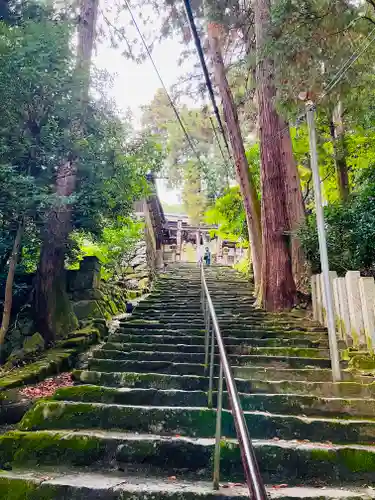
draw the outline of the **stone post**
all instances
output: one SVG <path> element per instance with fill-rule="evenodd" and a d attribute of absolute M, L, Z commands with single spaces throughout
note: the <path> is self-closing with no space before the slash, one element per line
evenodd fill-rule
<path fill-rule="evenodd" d="M 222 240 L 218 235 L 217 238 L 217 262 L 220 263 L 221 263 L 222 259 Z"/>
<path fill-rule="evenodd" d="M 363 320 L 364 326 L 364 332 L 367 346 L 370 352 L 373 353 L 375 345 L 375 316 L 374 312 L 375 290 L 375 283 L 373 277 L 361 277 L 359 280 L 359 287 L 362 309 Z"/>
<path fill-rule="evenodd" d="M 342 338 L 346 343 L 347 346 L 352 346 L 353 342 L 351 335 L 351 329 L 349 308 L 348 299 L 347 293 L 346 282 L 345 278 L 336 278 L 335 283 L 337 289 L 339 304 L 339 309 L 340 329 Z"/>
<path fill-rule="evenodd" d="M 160 269 L 158 270 L 164 269 L 164 263 L 163 254 L 163 250 L 161 249 L 157 249 L 156 252 L 156 259 L 155 266 L 156 264 L 156 269 Z"/>
<path fill-rule="evenodd" d="M 177 261 L 181 260 L 181 256 L 182 234 L 182 220 L 178 220 L 177 223 L 176 243 L 176 261 Z"/>
<path fill-rule="evenodd" d="M 313 318 L 315 321 L 319 321 L 318 303 L 318 299 L 317 292 L 318 294 L 317 285 L 317 275 L 312 275 L 311 278 L 311 288 L 312 302 Z"/>
<path fill-rule="evenodd" d="M 317 305 L 317 321 L 321 324 L 323 324 L 323 302 L 322 289 L 322 285 L 321 274 L 317 274 L 316 277 L 316 287 L 317 301 L 316 299 Z"/>
<path fill-rule="evenodd" d="M 324 282 L 323 273 L 320 274 L 321 286 L 322 295 L 323 315 L 323 323 L 326 327 L 327 325 L 326 303 Z M 334 298 L 333 291 L 333 280 L 337 278 L 337 274 L 336 271 L 329 271 L 330 286 L 332 291 L 332 295 Z M 335 301 L 333 304 L 334 308 L 335 306 Z M 335 310 L 333 314 L 336 314 Z"/>
<path fill-rule="evenodd" d="M 364 328 L 362 308 L 359 286 L 360 272 L 358 271 L 348 271 L 345 276 L 349 309 L 351 329 L 351 336 L 353 340 L 353 345 L 356 347 L 366 345 L 366 341 L 364 333 Z"/>
<path fill-rule="evenodd" d="M 200 256 L 200 232 L 199 229 L 196 233 L 196 259 L 198 263 Z"/>
<path fill-rule="evenodd" d="M 340 306 L 339 298 L 338 285 L 338 279 L 340 278 L 335 278 L 332 283 L 333 289 L 333 296 L 335 312 L 335 319 L 336 331 L 339 335 L 340 339 L 343 339 L 342 324 L 341 325 Z"/>
<path fill-rule="evenodd" d="M 229 249 L 226 247 L 224 247 L 223 250 L 223 265 L 228 265 L 228 257 Z"/>

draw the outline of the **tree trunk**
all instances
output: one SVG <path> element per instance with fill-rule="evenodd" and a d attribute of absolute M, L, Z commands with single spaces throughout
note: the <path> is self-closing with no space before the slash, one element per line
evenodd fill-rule
<path fill-rule="evenodd" d="M 286 193 L 287 209 L 289 224 L 289 228 L 291 235 L 291 246 L 292 270 L 295 283 L 298 290 L 303 292 L 307 292 L 307 285 L 306 280 L 308 273 L 305 256 L 299 240 L 295 233 L 303 222 L 305 218 L 304 206 L 299 176 L 296 163 L 293 155 L 292 142 L 288 125 L 283 119 L 280 119 L 281 141 L 281 145 L 283 158 L 285 183 Z"/>
<path fill-rule="evenodd" d="M 61 201 L 49 211 L 44 229 L 43 240 L 36 281 L 34 306 L 35 320 L 38 329 L 48 345 L 57 337 L 77 328 L 78 322 L 74 314 L 67 294 L 64 264 L 69 235 L 72 229 L 71 218 L 73 207 L 65 201 L 65 198 L 73 194 L 76 186 L 76 164 L 77 158 L 71 153 L 67 156 L 68 160 L 59 166 L 56 174 L 55 191 Z M 78 30 L 78 45 L 76 71 L 82 82 L 81 91 L 81 101 L 82 113 L 84 113 L 88 100 L 91 60 L 95 35 L 95 29 L 98 7 L 98 0 L 81 0 Z M 72 128 L 83 131 L 84 125 L 83 117 L 80 123 L 72 123 Z"/>
<path fill-rule="evenodd" d="M 5 296 L 2 320 L 0 331 L 0 350 L 2 346 L 3 346 L 6 334 L 7 333 L 10 321 L 13 298 L 13 287 L 15 272 L 18 260 L 22 237 L 24 229 L 24 218 L 19 223 L 13 246 L 13 247 L 9 262 L 9 266 L 6 283 L 5 290 Z"/>
<path fill-rule="evenodd" d="M 286 191 L 281 143 L 278 133 L 280 128 L 280 121 L 274 105 L 276 94 L 274 83 L 274 69 L 272 61 L 262 53 L 266 48 L 270 26 L 270 0 L 255 0 L 254 7 L 256 34 L 257 60 L 257 92 L 259 111 L 259 118 L 261 149 L 262 216 L 263 245 L 261 302 L 267 311 L 276 311 L 293 307 L 296 297 L 296 290 L 292 270 L 290 238 L 288 234 L 289 230 Z"/>
<path fill-rule="evenodd" d="M 209 23 L 208 28 L 208 37 L 212 62 L 214 68 L 215 80 L 220 92 L 223 108 L 224 116 L 228 131 L 231 145 L 235 162 L 237 180 L 240 186 L 247 222 L 252 258 L 255 286 L 260 286 L 261 270 L 262 248 L 261 238 L 260 205 L 258 195 L 252 180 L 246 156 L 241 132 L 238 117 L 233 98 L 227 79 L 223 60 L 220 48 L 219 36 L 220 26 L 214 23 Z"/>
<path fill-rule="evenodd" d="M 332 114 L 331 133 L 334 147 L 337 179 L 337 183 L 340 200 L 344 202 L 347 201 L 349 194 L 349 182 L 348 169 L 346 161 L 347 152 L 345 142 L 345 132 L 342 114 L 342 102 L 339 100 Z"/>

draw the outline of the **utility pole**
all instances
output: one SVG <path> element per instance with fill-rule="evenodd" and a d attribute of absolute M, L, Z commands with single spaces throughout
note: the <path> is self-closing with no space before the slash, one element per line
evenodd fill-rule
<path fill-rule="evenodd" d="M 335 322 L 332 291 L 329 275 L 329 267 L 325 227 L 323 207 L 322 203 L 321 182 L 318 165 L 315 119 L 315 104 L 311 101 L 306 101 L 306 116 L 308 129 L 311 161 L 311 167 L 313 178 L 314 191 L 320 254 L 320 259 L 324 285 L 329 342 L 332 374 L 333 382 L 337 382 L 341 381 L 341 373 Z"/>

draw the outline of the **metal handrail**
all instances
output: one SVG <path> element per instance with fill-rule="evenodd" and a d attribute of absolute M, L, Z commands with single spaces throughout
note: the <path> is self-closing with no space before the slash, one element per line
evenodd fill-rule
<path fill-rule="evenodd" d="M 201 299 L 205 322 L 205 365 L 207 370 L 209 360 L 209 381 L 208 406 L 212 408 L 212 399 L 214 364 L 215 338 L 219 349 L 220 360 L 219 381 L 217 396 L 217 410 L 215 444 L 214 462 L 213 485 L 214 489 L 219 489 L 221 425 L 222 413 L 223 383 L 223 374 L 225 377 L 226 385 L 236 430 L 237 438 L 239 443 L 246 481 L 249 490 L 250 498 L 258 500 L 266 500 L 268 496 L 261 476 L 242 408 L 233 374 L 231 369 L 212 300 L 208 289 L 204 271 L 203 262 L 201 265 Z M 210 348 L 210 330 L 212 330 L 211 341 L 211 351 Z"/>

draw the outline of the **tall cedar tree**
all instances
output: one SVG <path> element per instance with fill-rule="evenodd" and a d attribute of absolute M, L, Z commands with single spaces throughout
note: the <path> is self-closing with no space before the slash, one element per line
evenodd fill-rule
<path fill-rule="evenodd" d="M 276 94 L 274 82 L 274 68 L 272 60 L 265 55 L 265 51 L 270 25 L 270 0 L 255 0 L 254 5 L 257 59 L 256 75 L 261 151 L 262 218 L 262 240 L 263 248 L 262 265 L 261 302 L 267 311 L 276 311 L 293 307 L 296 296 L 296 289 L 293 277 L 291 255 L 285 176 L 282 153 L 282 141 L 278 133 L 280 128 L 280 120 L 274 105 Z"/>
<path fill-rule="evenodd" d="M 71 229 L 72 205 L 69 201 L 69 197 L 75 192 L 77 171 L 77 158 L 75 152 L 71 151 L 67 156 L 66 161 L 57 167 L 55 190 L 59 200 L 59 204 L 49 211 L 44 229 L 43 240 L 36 280 L 34 309 L 36 323 L 47 344 L 52 343 L 57 336 L 73 329 L 77 326 L 77 320 L 71 308 L 66 290 L 66 274 L 64 265 L 69 236 Z M 87 102 L 89 90 L 90 71 L 98 7 L 98 0 L 81 0 L 78 28 L 78 42 L 76 71 L 83 82 L 81 92 L 81 112 L 83 117 Z M 71 126 L 83 131 L 83 119 L 80 123 L 73 123 Z"/>
<path fill-rule="evenodd" d="M 239 184 L 245 210 L 251 248 L 255 286 L 260 286 L 262 250 L 262 242 L 260 216 L 260 205 L 258 195 L 252 179 L 245 151 L 236 108 L 226 75 L 225 69 L 220 47 L 219 37 L 221 29 L 220 25 L 210 22 L 207 30 L 212 62 L 214 68 L 215 80 L 217 86 L 218 86 L 222 102 L 224 118 L 226 123 L 235 163 L 236 173 L 237 180 Z"/>

